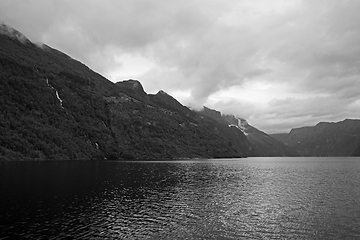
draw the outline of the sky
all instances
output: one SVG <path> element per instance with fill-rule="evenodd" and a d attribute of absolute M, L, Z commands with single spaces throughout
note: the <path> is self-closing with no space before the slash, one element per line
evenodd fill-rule
<path fill-rule="evenodd" d="M 114 82 L 130 79 L 139 79 L 147 93 L 155 93 L 162 89 L 185 105 L 195 109 L 205 106 L 246 119 L 252 125 L 268 133 L 282 133 L 298 127 L 315 125 L 320 121 L 335 122 L 350 118 L 360 119 L 360 0 L 170 0 L 0 0 L 0 21 L 20 31 L 33 42 L 44 43 L 63 52 L 80 61 Z"/>

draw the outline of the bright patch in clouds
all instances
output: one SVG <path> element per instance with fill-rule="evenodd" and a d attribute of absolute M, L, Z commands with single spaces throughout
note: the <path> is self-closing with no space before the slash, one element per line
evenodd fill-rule
<path fill-rule="evenodd" d="M 114 82 L 121 81 L 128 79 L 136 79 L 143 74 L 155 67 L 155 66 L 154 62 L 141 55 L 137 54 L 132 54 L 124 53 L 126 54 L 121 54 L 114 56 L 114 61 L 117 65 L 117 67 L 113 69 L 110 69 L 106 75 L 108 79 L 114 81 Z"/>
<path fill-rule="evenodd" d="M 292 128 L 307 125 L 313 125 L 320 121 L 338 121 L 347 118 L 360 118 L 360 13 L 360 1 L 356 0 L 225 0 L 111 0 L 105 1 L 65 0 L 59 1 L 37 0 L 2 0 L 0 4 L 0 20 L 20 31 L 34 42 L 43 42 L 68 54 L 113 81 L 117 81 L 131 78 L 140 80 L 147 92 L 152 93 L 162 90 L 169 93 L 186 105 L 198 107 L 204 105 L 228 113 L 232 113 L 248 119 L 249 123 L 269 133 L 288 131 Z"/>
<path fill-rule="evenodd" d="M 215 103 L 220 100 L 221 101 L 227 101 L 227 99 L 235 99 L 239 101 L 246 101 L 253 102 L 259 104 L 265 105 L 271 100 L 275 98 L 280 94 L 284 94 L 284 90 L 277 88 L 272 84 L 267 82 L 248 82 L 240 86 L 234 86 L 228 89 L 218 91 L 209 97 L 207 103 L 211 104 Z"/>
<path fill-rule="evenodd" d="M 293 0 L 295 1 L 283 0 L 246 0 L 244 1 L 239 1 L 239 5 L 244 7 L 248 10 L 252 12 L 259 13 L 280 13 L 288 11 L 295 7 L 299 6 L 301 1 Z"/>

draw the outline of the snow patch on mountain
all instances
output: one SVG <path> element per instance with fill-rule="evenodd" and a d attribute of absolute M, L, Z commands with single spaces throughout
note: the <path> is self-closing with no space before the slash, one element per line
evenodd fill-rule
<path fill-rule="evenodd" d="M 247 132 L 246 131 L 249 125 L 247 121 L 248 120 L 242 119 L 244 118 L 239 118 L 235 116 L 232 117 L 236 120 L 237 120 L 237 123 L 235 124 L 229 124 L 229 127 L 235 127 L 239 129 L 241 131 L 246 135 L 250 134 Z"/>

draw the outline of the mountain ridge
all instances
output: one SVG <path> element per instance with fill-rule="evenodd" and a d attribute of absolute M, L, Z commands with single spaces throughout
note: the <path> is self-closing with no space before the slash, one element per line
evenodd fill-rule
<path fill-rule="evenodd" d="M 229 131 L 221 131 L 222 126 L 210 119 L 203 119 L 194 112 L 183 106 L 169 95 L 160 92 L 155 95 L 149 95 L 144 92 L 140 83 L 133 80 L 115 84 L 90 69 L 85 65 L 63 53 L 48 46 L 41 47 L 30 42 L 22 42 L 15 38 L 6 34 L 0 34 L 0 105 L 1 109 L 0 120 L 0 160 L 35 160 L 126 159 L 162 159 L 244 157 L 249 155 L 248 142 L 243 134 Z"/>
<path fill-rule="evenodd" d="M 45 45 L 34 44 L 18 31 L 2 24 L 0 34 L 0 133 L 0 160 L 71 160 L 170 159 L 205 158 L 224 158 L 266 156 L 300 156 L 284 139 L 285 135 L 271 136 L 253 127 L 244 119 L 231 115 L 224 115 L 219 111 L 204 107 L 202 111 L 193 111 L 162 90 L 155 94 L 147 94 L 138 80 L 130 79 L 114 83 L 92 70 L 87 66 L 64 53 Z M 360 154 L 360 146 L 353 145 L 353 155 Z M 320 122 L 318 128 L 325 128 L 330 125 Z M 300 130 L 293 129 L 292 136 Z"/>
<path fill-rule="evenodd" d="M 352 156 L 360 154 L 356 151 L 360 146 L 360 120 L 356 119 L 347 119 L 337 122 L 320 122 L 314 126 L 309 126 L 292 129 L 289 133 L 277 134 L 272 134 L 272 136 L 293 149 L 303 156 Z"/>

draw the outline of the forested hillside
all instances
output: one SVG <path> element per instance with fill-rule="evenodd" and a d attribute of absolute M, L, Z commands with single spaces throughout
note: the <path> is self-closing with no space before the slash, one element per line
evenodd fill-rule
<path fill-rule="evenodd" d="M 272 136 L 295 150 L 303 156 L 350 156 L 359 154 L 360 138 L 360 120 L 347 119 L 343 121 L 334 123 L 326 122 L 322 122 L 312 127 L 305 127 L 293 129 L 287 134 L 274 134 Z"/>
<path fill-rule="evenodd" d="M 144 92 L 140 83 L 136 81 L 126 81 L 115 84 L 96 73 L 83 64 L 60 52 L 45 45 L 39 47 L 28 40 L 20 41 L 15 35 L 0 34 L 0 133 L 0 158 L 8 160 L 44 159 L 102 159 L 199 158 L 222 157 L 240 157 L 252 155 L 249 143 L 244 135 L 236 132 L 230 139 L 228 133 L 220 131 L 221 126 L 209 118 L 202 118 L 162 92 L 154 96 L 149 96 Z M 138 88 L 133 88 L 134 83 Z"/>

